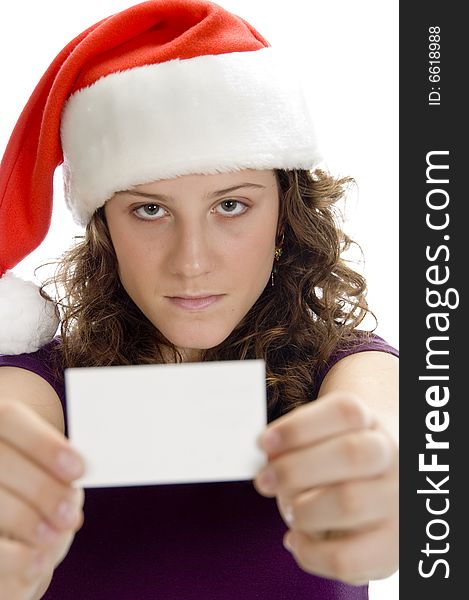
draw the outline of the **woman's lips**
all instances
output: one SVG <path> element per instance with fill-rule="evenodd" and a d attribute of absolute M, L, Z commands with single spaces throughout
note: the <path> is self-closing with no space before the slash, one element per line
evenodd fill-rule
<path fill-rule="evenodd" d="M 181 308 L 191 310 L 198 310 L 206 308 L 210 306 L 215 303 L 222 298 L 222 295 L 215 295 L 201 298 L 195 298 L 191 299 L 189 298 L 169 297 L 169 299 L 172 303 Z"/>

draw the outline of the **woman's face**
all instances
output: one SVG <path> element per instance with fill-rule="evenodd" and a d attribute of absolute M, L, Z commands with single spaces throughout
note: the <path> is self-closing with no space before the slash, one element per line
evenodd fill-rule
<path fill-rule="evenodd" d="M 273 170 L 249 170 L 213 175 L 189 175 L 138 186 L 130 191 L 116 193 L 105 205 L 105 214 L 118 261 L 120 280 L 132 300 L 163 335 L 180 349 L 186 360 L 198 360 L 199 350 L 213 347 L 225 340 L 258 299 L 269 280 L 273 263 L 279 207 L 277 179 Z M 211 297 L 205 300 L 193 300 L 194 297 Z"/>

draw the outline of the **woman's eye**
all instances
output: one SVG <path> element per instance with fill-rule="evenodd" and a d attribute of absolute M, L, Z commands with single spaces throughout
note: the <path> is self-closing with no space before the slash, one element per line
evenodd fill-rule
<path fill-rule="evenodd" d="M 162 215 L 158 212 L 162 210 L 160 206 L 156 204 L 146 204 L 137 208 L 133 211 L 138 218 L 145 220 L 158 220 Z"/>
<path fill-rule="evenodd" d="M 222 207 L 222 214 L 227 215 L 233 216 L 237 216 L 244 213 L 248 209 L 247 205 L 237 200 L 232 199 L 228 199 L 221 202 L 217 207 Z"/>

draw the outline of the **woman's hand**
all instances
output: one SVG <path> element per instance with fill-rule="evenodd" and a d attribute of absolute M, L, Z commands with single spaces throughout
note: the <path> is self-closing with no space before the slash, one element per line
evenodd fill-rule
<path fill-rule="evenodd" d="M 268 464 L 259 474 L 254 483 L 259 493 L 269 497 L 276 496 L 280 512 L 290 529 L 285 536 L 284 543 L 303 570 L 325 577 L 357 585 L 389 576 L 398 568 L 398 447 L 390 434 L 381 426 L 366 404 L 355 394 L 340 392 L 328 392 L 313 402 L 299 407 L 270 424 L 260 438 L 260 445 L 268 454 Z"/>
<path fill-rule="evenodd" d="M 77 458 L 77 464 L 62 462 L 60 457 L 75 455 L 66 438 L 31 409 L 18 402 L 0 400 L 0 600 L 25 600 L 33 598 L 55 567 L 66 555 L 76 532 L 83 523 L 84 490 L 74 488 L 71 483 L 83 473 L 82 459 Z"/>

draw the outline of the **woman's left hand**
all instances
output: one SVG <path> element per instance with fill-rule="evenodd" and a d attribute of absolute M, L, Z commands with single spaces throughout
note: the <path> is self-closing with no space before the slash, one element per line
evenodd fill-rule
<path fill-rule="evenodd" d="M 268 463 L 254 481 L 255 489 L 264 496 L 275 497 L 281 514 L 290 529 L 285 535 L 284 544 L 290 550 L 301 568 L 317 575 L 357 585 L 389 576 L 398 568 L 398 447 L 390 434 L 380 425 L 365 403 L 352 393 L 330 392 L 319 397 L 316 401 L 298 407 L 270 424 L 260 438 L 260 446 L 268 453 Z"/>

